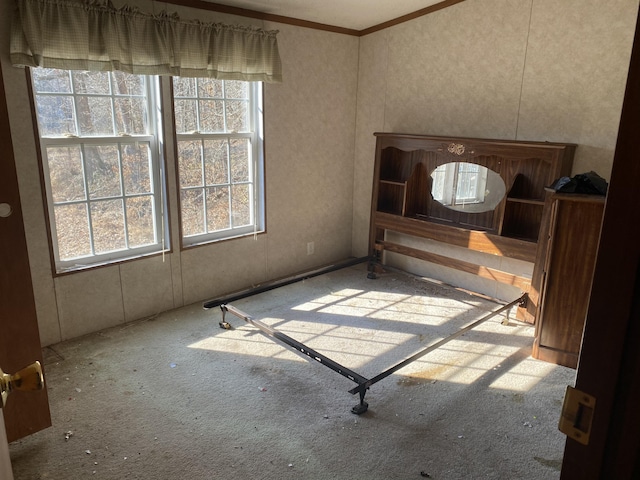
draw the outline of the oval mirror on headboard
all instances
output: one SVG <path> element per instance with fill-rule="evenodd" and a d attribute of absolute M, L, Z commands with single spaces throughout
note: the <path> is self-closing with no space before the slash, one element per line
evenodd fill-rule
<path fill-rule="evenodd" d="M 454 210 L 469 213 L 480 213 L 494 210 L 506 194 L 506 186 L 499 174 L 481 165 L 467 162 L 449 162 L 441 165 L 431 172 L 432 182 L 431 194 L 434 200 L 446 207 Z"/>

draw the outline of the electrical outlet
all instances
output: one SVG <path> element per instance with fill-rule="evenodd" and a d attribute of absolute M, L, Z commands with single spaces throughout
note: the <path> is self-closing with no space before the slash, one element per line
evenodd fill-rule
<path fill-rule="evenodd" d="M 314 246 L 315 248 L 314 242 L 308 242 L 307 245 L 307 255 L 311 255 L 314 254 Z"/>

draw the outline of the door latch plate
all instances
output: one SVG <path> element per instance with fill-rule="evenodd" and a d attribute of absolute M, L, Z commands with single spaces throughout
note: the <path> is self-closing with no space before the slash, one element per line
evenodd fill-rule
<path fill-rule="evenodd" d="M 567 387 L 559 423 L 559 430 L 571 438 L 584 445 L 588 445 L 591 431 L 592 421 L 595 409 L 596 399 L 592 396 L 570 386 Z"/>

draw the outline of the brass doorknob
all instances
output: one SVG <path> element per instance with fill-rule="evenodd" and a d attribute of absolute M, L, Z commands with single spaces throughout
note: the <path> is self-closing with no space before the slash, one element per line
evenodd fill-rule
<path fill-rule="evenodd" d="M 44 379 L 40 362 L 38 361 L 24 368 L 12 375 L 5 374 L 0 367 L 0 390 L 2 401 L 0 408 L 2 408 L 6 403 L 7 398 L 10 393 L 15 390 L 28 391 L 41 390 L 44 386 Z"/>

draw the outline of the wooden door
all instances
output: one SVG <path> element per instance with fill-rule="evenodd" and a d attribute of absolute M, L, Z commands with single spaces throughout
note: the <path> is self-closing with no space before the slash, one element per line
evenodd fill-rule
<path fill-rule="evenodd" d="M 575 386 L 596 398 L 591 435 L 588 445 L 583 445 L 569 438 L 566 443 L 561 479 L 610 479 L 623 480 L 640 478 L 640 369 L 640 204 L 638 200 L 640 173 L 639 151 L 640 144 L 640 30 L 637 24 L 609 189 L 606 202 L 604 217 Z"/>
<path fill-rule="evenodd" d="M 14 373 L 37 360 L 42 361 L 41 349 L 31 277 L 19 194 L 2 71 L 0 69 L 0 143 L 2 150 L 0 158 L 0 367 L 6 373 Z M 34 392 L 22 392 L 18 391 L 11 393 L 3 410 L 7 433 L 7 437 L 10 442 L 43 429 L 51 425 L 51 420 L 46 389 Z"/>

